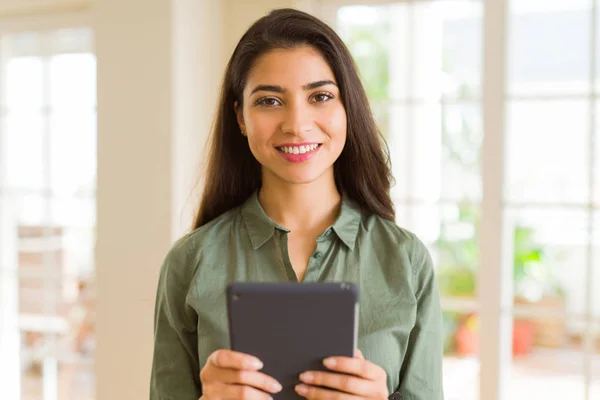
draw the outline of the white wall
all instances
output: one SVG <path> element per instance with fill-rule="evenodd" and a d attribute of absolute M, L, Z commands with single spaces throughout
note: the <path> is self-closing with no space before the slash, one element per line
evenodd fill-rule
<path fill-rule="evenodd" d="M 33 15 L 44 15 L 68 12 L 87 9 L 93 0 L 0 0 L 0 15 L 4 17 L 8 16 L 13 17 L 23 16 L 30 17 Z"/>
<path fill-rule="evenodd" d="M 93 7 L 98 73 L 98 125 L 97 238 L 96 259 L 97 281 L 97 400 L 148 398 L 148 376 L 151 357 L 153 300 L 159 263 L 171 241 L 171 219 L 173 200 L 171 196 L 172 134 L 172 43 L 171 2 L 167 0 L 99 0 Z"/>
<path fill-rule="evenodd" d="M 224 39 L 227 57 L 231 54 L 237 42 L 252 23 L 272 10 L 276 8 L 295 7 L 299 5 L 299 1 L 289 0 L 255 0 L 251 1 L 231 0 L 224 0 L 223 3 L 225 20 Z"/>

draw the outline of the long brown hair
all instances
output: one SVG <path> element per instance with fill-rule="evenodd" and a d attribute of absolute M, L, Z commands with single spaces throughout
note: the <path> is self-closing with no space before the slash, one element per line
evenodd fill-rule
<path fill-rule="evenodd" d="M 389 193 L 392 179 L 388 149 L 375 124 L 366 95 L 350 52 L 337 34 L 327 24 L 308 14 L 294 9 L 279 9 L 271 12 L 254 23 L 243 36 L 236 47 L 226 68 L 216 117 L 211 134 L 203 194 L 194 222 L 194 229 L 209 222 L 246 201 L 261 186 L 261 166 L 251 152 L 246 137 L 241 134 L 234 108 L 235 101 L 242 106 L 243 92 L 249 71 L 260 56 L 273 49 L 286 49 L 307 46 L 316 48 L 328 63 L 336 78 L 347 116 L 347 138 L 343 151 L 334 164 L 334 177 L 339 191 L 359 204 L 364 210 L 390 220 L 395 220 L 394 206 Z"/>

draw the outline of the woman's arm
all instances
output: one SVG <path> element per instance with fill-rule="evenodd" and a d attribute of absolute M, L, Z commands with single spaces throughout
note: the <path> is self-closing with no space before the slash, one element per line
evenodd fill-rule
<path fill-rule="evenodd" d="M 158 285 L 155 312 L 154 353 L 151 373 L 150 400 L 162 400 L 197 399 L 201 396 L 200 371 L 197 348 L 197 315 L 193 309 L 185 303 L 193 273 L 192 267 L 188 262 L 188 251 L 184 239 L 174 246 L 166 258 L 162 266 Z"/>
<path fill-rule="evenodd" d="M 417 311 L 415 324 L 411 332 L 407 349 L 400 375 L 400 392 L 402 400 L 443 400 L 442 362 L 443 358 L 443 336 L 442 318 L 439 294 L 432 261 L 427 249 L 421 241 L 415 238 L 411 258 L 413 270 L 415 294 L 417 302 Z"/>

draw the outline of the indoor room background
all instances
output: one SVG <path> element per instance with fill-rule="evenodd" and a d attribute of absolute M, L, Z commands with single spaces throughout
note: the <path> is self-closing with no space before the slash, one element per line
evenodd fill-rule
<path fill-rule="evenodd" d="M 600 3 L 593 0 L 0 0 L 0 400 L 147 400 L 152 346 L 154 298 L 160 265 L 170 245 L 189 228 L 196 195 L 190 194 L 197 179 L 206 137 L 210 128 L 224 65 L 241 35 L 252 22 L 274 8 L 293 7 L 307 11 L 329 22 L 344 40 L 358 64 L 376 121 L 389 146 L 396 184 L 392 190 L 398 224 L 418 234 L 428 246 L 435 262 L 444 313 L 444 386 L 447 400 L 600 400 Z"/>

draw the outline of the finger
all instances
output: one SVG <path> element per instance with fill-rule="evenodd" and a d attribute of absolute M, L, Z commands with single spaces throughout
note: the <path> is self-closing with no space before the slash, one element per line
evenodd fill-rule
<path fill-rule="evenodd" d="M 310 400 L 314 399 L 325 400 L 360 400 L 361 397 L 350 394 L 313 386 L 301 384 L 295 386 L 295 390 L 298 394 Z"/>
<path fill-rule="evenodd" d="M 383 369 L 375 364 L 367 360 L 357 358 L 339 357 L 329 357 L 324 360 L 323 363 L 327 368 L 333 371 L 346 373 L 358 376 L 368 380 L 380 380 L 388 377 Z"/>
<path fill-rule="evenodd" d="M 281 384 L 273 378 L 261 372 L 245 370 L 222 369 L 216 372 L 219 375 L 215 377 L 217 381 L 233 384 L 250 386 L 271 393 L 279 393 L 282 389 Z"/>
<path fill-rule="evenodd" d="M 300 375 L 300 379 L 303 383 L 332 389 L 354 395 L 370 398 L 377 398 L 388 397 L 383 391 L 387 389 L 377 381 L 368 380 L 354 376 L 329 372 L 313 371 L 309 371 Z"/>
<path fill-rule="evenodd" d="M 225 385 L 224 390 L 219 393 L 219 398 L 235 400 L 239 399 L 250 400 L 269 400 L 273 398 L 270 395 L 250 386 L 242 385 Z"/>
<path fill-rule="evenodd" d="M 211 384 L 224 384 L 245 385 L 254 387 L 270 393 L 278 393 L 282 389 L 280 384 L 273 378 L 259 371 L 243 370 L 222 368 L 213 366 L 201 372 L 201 380 L 204 385 Z"/>
<path fill-rule="evenodd" d="M 361 349 L 356 348 L 355 354 L 355 358 L 357 358 L 363 360 L 365 359 L 361 351 L 359 350 Z"/>
<path fill-rule="evenodd" d="M 221 349 L 214 352 L 210 355 L 209 360 L 213 365 L 222 368 L 244 369 L 255 370 L 261 370 L 264 364 L 257 358 L 247 354 L 230 350 Z"/>

